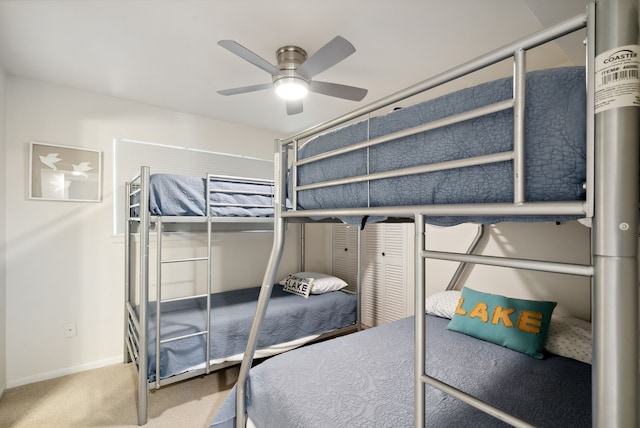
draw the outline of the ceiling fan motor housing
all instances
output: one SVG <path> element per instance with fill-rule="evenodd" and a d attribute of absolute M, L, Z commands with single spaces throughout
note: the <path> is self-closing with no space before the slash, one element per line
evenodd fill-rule
<path fill-rule="evenodd" d="M 273 76 L 273 82 L 277 92 L 280 87 L 284 85 L 298 85 L 298 90 L 300 95 L 293 95 L 293 100 L 306 95 L 309 85 L 309 78 L 301 73 L 297 72 L 298 67 L 307 59 L 307 55 L 306 51 L 299 47 L 290 45 L 282 47 L 276 51 L 277 63 L 278 68 L 282 71 L 282 74 Z M 280 95 L 287 98 L 288 97 L 281 94 Z"/>
<path fill-rule="evenodd" d="M 308 56 L 305 50 L 299 47 L 295 46 L 284 46 L 277 50 L 276 54 L 278 66 L 279 70 L 294 70 L 306 60 Z"/>

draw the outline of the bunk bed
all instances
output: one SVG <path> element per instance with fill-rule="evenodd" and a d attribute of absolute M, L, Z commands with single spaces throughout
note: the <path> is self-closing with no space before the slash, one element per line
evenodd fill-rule
<path fill-rule="evenodd" d="M 263 281 L 258 308 L 236 386 L 212 423 L 213 427 L 277 426 L 492 426 L 507 423 L 516 426 L 638 426 L 638 256 L 637 252 L 640 124 L 638 106 L 638 2 L 631 0 L 603 0 L 588 6 L 586 12 L 465 63 L 345 115 L 278 142 L 274 250 Z M 592 364 L 538 350 L 536 358 L 518 351 L 448 329 L 450 321 L 438 316 L 420 315 L 280 355 L 251 369 L 255 347 L 284 243 L 283 229 L 288 221 L 312 221 L 322 218 L 338 218 L 353 225 L 393 218 L 415 222 L 415 314 L 426 314 L 425 289 L 425 258 L 590 277 L 592 292 Z M 580 218 L 591 224 L 592 262 L 587 265 L 431 251 L 425 249 L 425 223 L 449 225 L 463 222 L 544 221 Z M 410 108 L 353 124 L 358 118 L 508 58 L 513 58 L 512 90 L 503 101 L 489 99 L 485 106 L 474 105 L 476 87 L 451 96 L 457 104 L 441 107 L 447 113 L 414 123 Z M 537 75 L 526 70 L 526 51 L 586 27 L 586 71 L 572 69 L 550 70 Z M 571 96 L 565 92 L 567 80 L 550 90 L 536 102 L 536 92 L 546 73 L 583 75 Z M 490 128 L 510 132 L 508 147 L 476 152 L 481 133 Z M 536 129 L 557 133 L 541 145 L 551 144 L 549 153 L 536 148 Z M 540 377 L 544 383 L 522 392 L 521 381 L 533 377 Z M 541 177 L 531 171 L 552 161 L 560 161 Z M 552 113 L 548 120 L 532 126 L 548 108 Z M 552 321 L 546 314 L 537 325 L 547 328 Z M 631 96 L 617 98 L 629 82 Z M 383 122 L 390 122 L 390 130 L 377 133 Z M 449 143 L 431 142 L 430 137 L 449 139 Z M 613 75 L 626 65 L 632 73 Z M 436 109 L 431 102 L 414 110 Z M 378 161 L 393 155 L 392 166 Z M 426 162 L 423 155 L 435 152 L 436 158 Z M 293 204 L 289 209 L 284 203 L 288 192 Z M 458 103 L 466 103 L 469 110 L 457 111 Z M 347 159 L 351 168 L 340 167 L 340 159 Z M 548 104 L 532 114 L 538 101 Z M 538 178 L 551 179 L 551 184 L 537 183 Z M 461 188 L 446 189 L 464 180 Z M 554 101 L 554 91 L 564 94 Z M 567 165 L 567 173 L 555 169 Z M 453 348 L 464 350 L 461 357 Z M 355 391 L 365 389 L 364 397 Z"/>
<path fill-rule="evenodd" d="M 150 174 L 150 167 L 142 167 L 140 174 L 126 184 L 125 271 L 125 360 L 135 362 L 138 379 L 138 424 L 146 424 L 148 390 L 239 364 L 242 359 L 257 304 L 260 286 L 226 291 L 215 291 L 212 282 L 212 235 L 220 231 L 273 231 L 273 181 L 207 174 L 206 178 L 172 174 Z M 316 273 L 298 272 L 280 281 L 283 286 L 273 288 L 272 303 L 266 316 L 272 328 L 261 333 L 256 356 L 263 358 L 295 348 L 309 342 L 353 331 L 357 328 L 356 296 L 343 290 L 347 284 L 337 278 Z M 162 265 L 176 263 L 207 263 L 206 290 L 200 294 L 176 297 L 163 296 Z M 167 232 L 207 232 L 206 256 L 169 259 L 163 250 L 163 235 Z M 156 292 L 150 295 L 150 266 L 149 262 L 150 230 L 155 232 L 156 272 Z M 301 294 L 296 282 L 289 277 L 306 279 L 308 287 Z"/>

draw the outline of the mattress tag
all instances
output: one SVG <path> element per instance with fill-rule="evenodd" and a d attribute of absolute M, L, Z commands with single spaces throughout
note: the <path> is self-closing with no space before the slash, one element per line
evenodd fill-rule
<path fill-rule="evenodd" d="M 638 55 L 640 51 L 640 45 L 626 45 L 605 52 L 597 56 L 595 62 L 595 114 L 603 111 L 620 107 L 635 106 L 640 106 L 640 78 L 639 74 L 640 64 L 640 59 Z"/>

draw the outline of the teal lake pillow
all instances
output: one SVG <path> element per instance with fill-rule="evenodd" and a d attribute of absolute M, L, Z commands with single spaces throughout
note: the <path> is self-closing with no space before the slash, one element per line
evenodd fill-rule
<path fill-rule="evenodd" d="M 539 359 L 543 358 L 543 351 L 552 313 L 557 303 L 546 301 L 536 301 L 511 298 L 499 295 L 485 293 L 464 287 L 454 315 L 446 329 L 462 333 L 518 351 Z"/>

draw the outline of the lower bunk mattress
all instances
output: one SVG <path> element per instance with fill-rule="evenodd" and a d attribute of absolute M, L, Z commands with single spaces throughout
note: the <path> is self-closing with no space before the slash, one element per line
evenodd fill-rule
<path fill-rule="evenodd" d="M 307 299 L 284 291 L 281 285 L 274 285 L 262 329 L 257 344 L 258 349 L 270 347 L 304 338 L 316 337 L 333 330 L 354 325 L 356 321 L 356 297 L 340 290 L 321 294 L 313 294 Z M 211 294 L 211 323 L 210 360 L 215 363 L 230 360 L 244 353 L 256 309 L 260 286 L 218 293 Z M 162 303 L 161 312 L 161 341 L 169 338 L 197 333 L 206 329 L 206 297 Z M 206 358 L 206 335 L 197 335 L 161 344 L 160 351 L 160 378 L 164 379 L 204 365 Z M 148 381 L 155 381 L 156 371 L 155 338 L 156 334 L 156 309 L 153 303 L 149 307 Z"/>
<path fill-rule="evenodd" d="M 251 369 L 246 390 L 248 417 L 259 428 L 300 426 L 308 428 L 355 427 L 414 427 L 414 391 L 414 318 L 410 317 L 377 327 L 312 345 L 271 358 Z M 426 335 L 426 357 L 428 374 L 540 427 L 591 427 L 591 365 L 549 353 L 543 359 L 537 359 L 503 347 L 446 329 L 449 320 L 427 314 Z M 426 386 L 426 427 L 504 427 L 508 425 L 434 388 Z M 211 428 L 235 427 L 235 386 L 214 419 Z"/>
<path fill-rule="evenodd" d="M 586 160 L 586 104 L 585 71 L 584 67 L 563 67 L 527 72 L 525 106 L 525 202 L 572 201 L 585 200 Z M 514 130 L 512 108 L 480 117 L 400 138 L 374 146 L 299 166 L 297 170 L 297 185 L 305 185 L 330 180 L 388 171 L 504 152 L 513 150 Z M 396 206 L 494 203 L 513 202 L 514 181 L 512 160 L 496 163 L 437 171 L 392 178 L 298 191 L 297 206 L 299 210 Z M 298 156 L 300 160 L 430 122 L 512 98 L 513 78 L 505 78 L 468 88 L 321 134 L 309 140 L 299 149 Z M 511 220 L 526 221 L 537 219 L 523 217 L 505 218 L 431 217 L 427 222 L 447 226 L 469 221 L 488 223 Z M 567 217 L 555 218 L 548 220 L 563 220 Z"/>
<path fill-rule="evenodd" d="M 149 185 L 149 207 L 152 215 L 173 216 L 205 216 L 207 212 L 206 178 L 172 174 L 151 174 Z M 212 179 L 210 183 L 210 191 L 209 202 L 211 206 L 211 215 L 225 217 L 264 217 L 273 216 L 274 211 L 273 190 L 273 184 L 243 183 Z"/>

